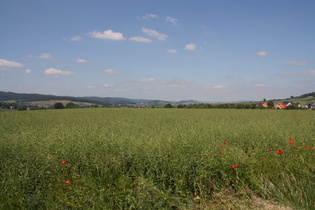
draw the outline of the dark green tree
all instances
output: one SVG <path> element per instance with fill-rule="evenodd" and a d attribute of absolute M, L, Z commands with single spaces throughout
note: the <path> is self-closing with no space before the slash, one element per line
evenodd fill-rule
<path fill-rule="evenodd" d="M 18 107 L 18 111 L 28 110 L 26 109 L 28 108 L 24 105 L 21 105 L 19 106 Z"/>
<path fill-rule="evenodd" d="M 169 103 L 165 105 L 164 108 L 173 108 L 173 106 Z"/>
<path fill-rule="evenodd" d="M 66 107 L 62 104 L 64 103 L 58 102 L 54 104 L 54 108 L 57 109 L 63 109 Z"/>
<path fill-rule="evenodd" d="M 273 108 L 274 106 L 274 102 L 273 101 L 269 101 L 267 102 L 268 108 Z"/>
<path fill-rule="evenodd" d="M 66 108 L 78 108 L 78 105 L 73 103 L 74 102 L 70 102 L 66 104 Z"/>

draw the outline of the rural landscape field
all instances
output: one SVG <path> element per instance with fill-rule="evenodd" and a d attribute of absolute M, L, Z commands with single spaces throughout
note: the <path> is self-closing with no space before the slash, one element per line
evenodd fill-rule
<path fill-rule="evenodd" d="M 276 207 L 298 209 L 315 209 L 315 203 L 315 112 L 308 110 L 279 110 L 261 109 L 249 110 L 215 109 L 124 109 L 116 108 L 92 109 L 76 109 L 0 112 L 1 125 L 0 132 L 0 209 L 178 209 L 263 209 L 267 204 Z"/>

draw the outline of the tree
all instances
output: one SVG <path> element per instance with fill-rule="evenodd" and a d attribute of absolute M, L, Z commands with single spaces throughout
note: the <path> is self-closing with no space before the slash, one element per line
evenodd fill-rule
<path fill-rule="evenodd" d="M 172 108 L 173 106 L 169 103 L 165 105 L 164 108 Z"/>
<path fill-rule="evenodd" d="M 26 109 L 28 108 L 24 105 L 21 105 L 19 106 L 18 107 L 18 111 L 28 110 Z"/>
<path fill-rule="evenodd" d="M 268 108 L 273 108 L 274 106 L 274 102 L 273 101 L 269 101 L 267 102 Z"/>
<path fill-rule="evenodd" d="M 64 103 L 58 102 L 54 104 L 54 108 L 57 109 L 63 109 L 66 107 L 62 104 Z"/>
<path fill-rule="evenodd" d="M 78 108 L 78 105 L 73 103 L 74 102 L 70 102 L 66 104 L 66 108 Z"/>

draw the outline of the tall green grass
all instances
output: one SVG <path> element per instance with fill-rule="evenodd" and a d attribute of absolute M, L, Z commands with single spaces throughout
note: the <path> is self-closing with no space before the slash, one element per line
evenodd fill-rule
<path fill-rule="evenodd" d="M 208 208 L 223 207 L 240 208 L 245 206 L 251 208 L 253 195 L 299 209 L 315 209 L 315 150 L 311 150 L 315 145 L 315 115 L 313 111 L 255 110 L 193 110 L 171 109 L 74 109 L 72 110 L 56 110 L 13 112 L 0 112 L 0 143 L 0 205 L 0 209 L 62 209 L 66 208 L 99 209 L 190 209 L 198 207 Z M 289 144 L 289 136 L 295 143 Z M 283 154 L 278 154 L 276 150 L 282 150 Z M 230 168 L 234 165 L 240 165 L 236 168 Z M 61 164 L 62 160 L 68 163 Z"/>

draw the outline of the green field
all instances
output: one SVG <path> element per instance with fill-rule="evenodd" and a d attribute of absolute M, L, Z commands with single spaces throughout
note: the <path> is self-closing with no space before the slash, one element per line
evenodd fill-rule
<path fill-rule="evenodd" d="M 315 112 L 296 110 L 217 110 L 171 109 L 78 109 L 13 112 L 0 112 L 0 209 L 178 209 L 263 209 L 263 202 L 299 209 L 315 209 Z M 260 199 L 260 204 L 254 201 Z"/>

